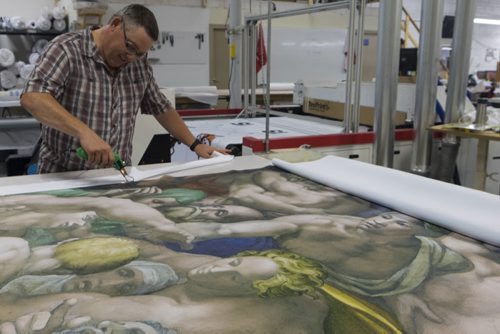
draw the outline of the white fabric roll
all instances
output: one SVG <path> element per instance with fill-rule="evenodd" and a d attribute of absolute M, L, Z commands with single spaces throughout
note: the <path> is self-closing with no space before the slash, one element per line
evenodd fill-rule
<path fill-rule="evenodd" d="M 48 40 L 44 39 L 38 39 L 34 44 L 32 48 L 32 52 L 35 52 L 41 54 L 45 51 L 45 49 L 48 44 Z"/>
<path fill-rule="evenodd" d="M 20 75 L 21 70 L 25 65 L 26 64 L 22 61 L 18 61 L 12 66 L 16 67 L 17 70 L 16 75 Z"/>
<path fill-rule="evenodd" d="M 10 17 L 5 16 L 3 17 L 2 18 L 2 28 L 7 30 L 12 28 L 10 21 Z"/>
<path fill-rule="evenodd" d="M 31 53 L 29 57 L 29 64 L 35 65 L 38 60 L 40 56 L 40 54 L 35 52 L 33 53 Z"/>
<path fill-rule="evenodd" d="M 24 65 L 20 71 L 20 74 L 21 78 L 26 79 L 26 81 L 29 77 L 34 68 L 34 65 L 30 64 L 26 64 L 25 67 Z"/>
<path fill-rule="evenodd" d="M 271 83 L 270 86 L 271 90 L 274 91 L 292 91 L 294 88 L 294 83 L 279 82 L 277 83 Z"/>
<path fill-rule="evenodd" d="M 40 54 L 35 52 L 36 53 L 31 53 L 29 57 L 29 63 L 33 65 L 35 65 L 38 60 L 40 56 Z"/>
<path fill-rule="evenodd" d="M 451 230 L 500 247 L 500 230 L 498 226 L 498 219 L 500 215 L 500 196 L 396 170 L 349 159 L 329 155 L 317 161 L 298 163 L 291 163 L 278 159 L 272 159 L 273 165 L 339 190 L 387 207 Z"/>
<path fill-rule="evenodd" d="M 50 30 L 51 26 L 51 21 L 43 17 L 39 17 L 36 22 L 38 30 L 45 31 Z"/>
<path fill-rule="evenodd" d="M 60 31 L 60 32 L 65 30 L 66 28 L 66 23 L 63 19 L 53 20 L 53 27 L 56 31 Z"/>
<path fill-rule="evenodd" d="M 15 74 L 12 71 L 8 70 L 4 70 L 0 72 L 0 82 L 1 86 L 5 89 L 10 89 L 15 87 L 17 82 L 17 78 Z"/>
<path fill-rule="evenodd" d="M 57 20 L 63 20 L 66 15 L 66 13 L 64 8 L 65 7 L 57 6 L 53 8 L 52 13 L 54 19 Z"/>
<path fill-rule="evenodd" d="M 4 67 L 8 67 L 12 66 L 15 62 L 15 57 L 13 53 L 10 49 L 5 48 L 1 48 L 0 51 L 0 66 Z"/>
<path fill-rule="evenodd" d="M 12 28 L 19 30 L 26 29 L 27 25 L 26 20 L 23 18 L 19 16 L 13 16 L 15 17 L 11 17 L 10 21 Z"/>
<path fill-rule="evenodd" d="M 215 86 L 189 86 L 187 87 L 175 87 L 175 92 L 176 96 L 181 97 L 187 97 L 195 101 L 196 101 L 211 105 L 217 105 L 218 96 L 217 87 Z"/>
<path fill-rule="evenodd" d="M 35 29 L 37 28 L 37 24 L 36 21 L 32 20 L 28 22 L 27 27 L 30 29 Z"/>

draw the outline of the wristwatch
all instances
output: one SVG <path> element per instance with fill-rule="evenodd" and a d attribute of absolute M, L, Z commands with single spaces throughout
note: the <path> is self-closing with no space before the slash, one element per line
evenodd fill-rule
<path fill-rule="evenodd" d="M 194 141 L 189 147 L 191 151 L 195 151 L 195 148 L 200 144 L 201 144 L 200 140 L 199 139 L 195 139 Z"/>

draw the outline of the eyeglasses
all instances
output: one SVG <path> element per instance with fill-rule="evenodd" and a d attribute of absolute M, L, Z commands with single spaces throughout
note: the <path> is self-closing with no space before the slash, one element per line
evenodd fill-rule
<path fill-rule="evenodd" d="M 122 25 L 124 37 L 124 42 L 127 54 L 140 58 L 144 57 L 147 54 L 145 53 L 138 52 L 137 47 L 127 38 L 125 25 L 125 21 L 122 17 Z"/>

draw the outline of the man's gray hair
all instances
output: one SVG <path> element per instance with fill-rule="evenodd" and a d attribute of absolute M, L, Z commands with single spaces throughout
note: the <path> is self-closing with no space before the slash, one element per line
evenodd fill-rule
<path fill-rule="evenodd" d="M 149 9 L 142 5 L 138 4 L 132 4 L 125 7 L 113 15 L 110 20 L 114 19 L 116 17 L 120 17 L 127 22 L 144 28 L 148 35 L 155 41 L 158 39 L 159 34 L 159 30 L 157 21 L 153 13 Z"/>

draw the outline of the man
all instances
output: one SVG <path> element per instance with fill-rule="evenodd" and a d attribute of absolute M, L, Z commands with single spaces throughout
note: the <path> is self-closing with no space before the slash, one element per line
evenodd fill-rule
<path fill-rule="evenodd" d="M 174 137 L 187 145 L 200 156 L 204 158 L 210 157 L 214 149 L 197 141 L 171 104 L 160 91 L 147 60 L 147 53 L 157 38 L 159 33 L 157 22 L 153 13 L 142 5 L 131 4 L 112 16 L 107 25 L 99 28 L 92 27 L 82 31 L 68 33 L 57 37 L 48 46 L 31 75 L 21 97 L 21 105 L 42 123 L 42 139 L 39 157 L 39 173 L 46 173 L 90 169 L 100 167 L 110 167 L 114 161 L 114 152 L 119 154 L 126 164 L 131 164 L 132 142 L 135 121 L 139 108 L 144 113 L 153 115 L 162 126 Z M 75 154 L 75 150 L 81 146 L 88 153 L 88 161 L 84 161 Z"/>

